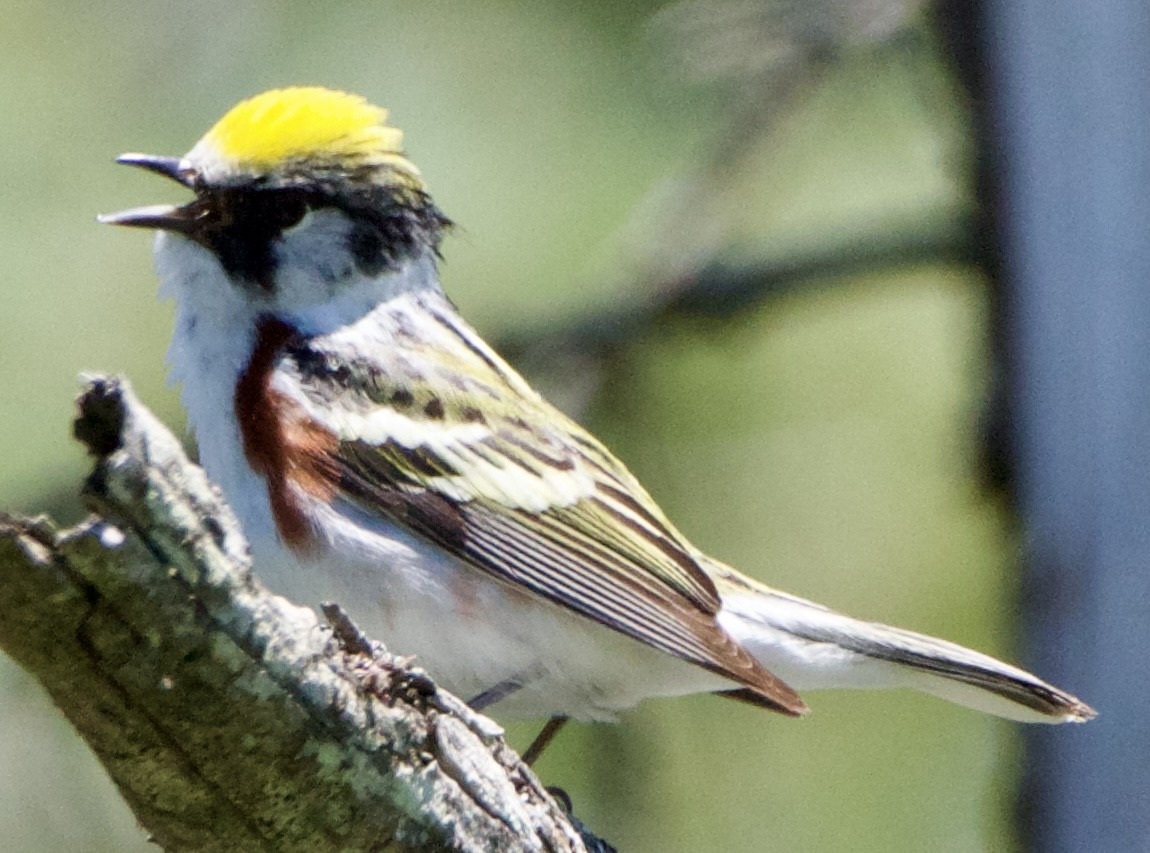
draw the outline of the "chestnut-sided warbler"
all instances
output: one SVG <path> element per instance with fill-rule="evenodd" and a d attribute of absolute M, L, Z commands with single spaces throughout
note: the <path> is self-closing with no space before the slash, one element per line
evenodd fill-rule
<path fill-rule="evenodd" d="M 548 404 L 463 321 L 438 284 L 438 246 L 450 223 L 434 204 L 384 111 L 353 95 L 320 88 L 289 88 L 265 92 L 234 107 L 182 158 L 125 153 L 118 162 L 162 174 L 195 194 L 184 206 L 148 206 L 101 217 L 107 223 L 158 229 L 154 255 L 164 294 L 177 300 L 176 327 L 169 357 L 206 469 L 242 520 L 260 577 L 302 603 L 337 600 L 362 626 L 396 651 L 415 655 L 444 686 L 508 715 L 609 719 L 645 698 L 713 691 L 794 716 L 808 710 L 796 690 L 835 687 L 910 687 L 1010 719 L 1047 722 L 1086 721 L 1095 713 L 1083 702 L 1019 669 L 946 641 L 851 618 L 760 584 L 699 551 L 676 529 L 630 472 L 593 436 Z"/>

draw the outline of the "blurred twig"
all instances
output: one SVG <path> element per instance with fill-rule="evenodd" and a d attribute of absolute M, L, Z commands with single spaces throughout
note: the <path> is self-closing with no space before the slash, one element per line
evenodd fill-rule
<path fill-rule="evenodd" d="M 548 365 L 563 364 L 564 384 L 572 381 L 570 366 L 578 361 L 584 374 L 616 355 L 621 349 L 661 323 L 685 318 L 727 319 L 752 306 L 818 282 L 827 282 L 877 270 L 894 270 L 925 263 L 972 263 L 978 256 L 968 215 L 957 214 L 924 220 L 914 228 L 881 227 L 874 232 L 853 236 L 848 242 L 820 246 L 809 252 L 753 262 L 732 262 L 718 259 L 670 286 L 645 294 L 646 298 L 560 324 L 507 333 L 498 340 L 498 349 L 530 371 L 546 373 Z"/>
<path fill-rule="evenodd" d="M 934 262 L 969 262 L 976 256 L 969 213 L 929 217 L 910 226 L 878 223 L 873 231 L 787 257 L 730 260 L 740 213 L 730 194 L 748 178 L 779 125 L 844 57 L 921 45 L 915 34 L 924 0 L 685 0 L 667 6 L 652 19 L 647 30 L 668 73 L 714 94 L 717 108 L 708 142 L 683 172 L 662 183 L 638 207 L 634 217 L 643 224 L 633 230 L 619 263 L 618 299 L 609 309 L 560 324 L 504 334 L 498 347 L 536 376 L 569 412 L 583 408 L 595 391 L 604 364 L 623 347 L 660 322 L 677 317 L 727 318 L 765 299 L 813 283 L 873 270 Z M 548 374 L 559 371 L 558 381 L 548 382 Z"/>
<path fill-rule="evenodd" d="M 430 849 L 563 851 L 585 849 L 563 811 L 505 743 L 499 728 L 377 646 L 340 641 L 317 623 L 315 614 L 267 593 L 249 573 L 246 547 L 232 514 L 176 441 L 119 380 L 95 379 L 83 396 L 76 432 L 98 458 L 84 497 L 101 516 L 60 534 L 45 520 L 0 519 L 0 647 L 36 676 L 99 757 L 142 824 L 167 851 Z"/>
<path fill-rule="evenodd" d="M 914 23 L 921 0 L 683 0 L 659 11 L 647 29 L 660 48 L 668 72 L 712 93 L 719 105 L 710 139 L 684 174 L 671 183 L 671 192 L 660 195 L 647 240 L 636 243 L 628 263 L 640 285 L 658 292 L 674 288 L 697 275 L 731 242 L 732 211 L 723 198 L 732 185 L 742 183 L 748 170 L 747 159 L 756 156 L 764 139 L 770 139 L 781 120 L 793 112 L 833 67 L 850 53 L 874 51 L 896 41 Z"/>

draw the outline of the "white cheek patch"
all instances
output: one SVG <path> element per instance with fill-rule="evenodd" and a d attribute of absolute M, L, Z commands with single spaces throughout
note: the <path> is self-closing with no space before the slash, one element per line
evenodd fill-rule
<path fill-rule="evenodd" d="M 276 290 L 271 297 L 274 310 L 304 335 L 310 337 L 332 336 L 333 341 L 342 341 L 354 350 L 356 341 L 371 330 L 370 324 L 358 324 L 368 315 L 399 295 L 438 289 L 434 257 L 408 260 L 397 268 L 372 276 L 365 275 L 356 267 L 345 238 L 351 225 L 339 212 L 312 212 L 313 223 L 277 248 L 279 263 L 276 273 Z M 367 348 L 376 352 L 393 344 L 387 334 L 382 334 Z"/>
<path fill-rule="evenodd" d="M 299 223 L 283 232 L 273 246 L 276 259 L 276 300 L 280 307 L 289 311 L 329 300 L 351 282 L 357 271 L 348 244 L 351 223 L 341 211 L 331 209 L 327 210 L 309 211 Z"/>

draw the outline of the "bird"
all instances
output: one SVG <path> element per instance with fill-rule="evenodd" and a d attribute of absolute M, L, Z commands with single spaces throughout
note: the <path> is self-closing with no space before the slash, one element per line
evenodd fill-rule
<path fill-rule="evenodd" d="M 809 712 L 800 692 L 828 688 L 910 688 L 1013 721 L 1055 723 L 1088 721 L 1096 712 L 1083 701 L 1017 667 L 945 640 L 851 617 L 763 584 L 699 550 L 677 529 L 630 471 L 600 441 L 541 397 L 461 316 L 439 284 L 440 245 L 453 223 L 434 203 L 387 112 L 357 95 L 315 85 L 269 90 L 236 104 L 182 157 L 126 153 L 117 162 L 169 178 L 192 193 L 186 204 L 139 207 L 100 217 L 103 223 L 155 230 L 154 258 L 162 296 L 175 300 L 175 324 L 168 360 L 205 468 L 237 514 L 250 544 L 255 571 L 272 589 L 304 604 L 338 601 L 368 635 L 418 660 L 439 684 L 504 718 L 612 720 L 644 699 L 711 692 L 794 717 Z"/>

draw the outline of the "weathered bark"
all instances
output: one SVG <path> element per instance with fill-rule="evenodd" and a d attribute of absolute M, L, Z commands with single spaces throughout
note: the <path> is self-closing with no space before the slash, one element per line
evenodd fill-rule
<path fill-rule="evenodd" d="M 198 467 L 189 462 L 175 438 L 140 404 L 122 380 L 90 379 L 75 431 L 98 458 L 84 495 L 97 516 L 61 534 L 46 520 L 0 519 L 0 647 L 38 678 L 103 763 L 144 827 L 168 851 L 449 849 L 566 851 L 585 849 L 570 821 L 504 741 L 500 729 L 397 657 L 321 625 L 314 613 L 268 593 L 248 571 L 247 547 L 234 517 Z"/>

